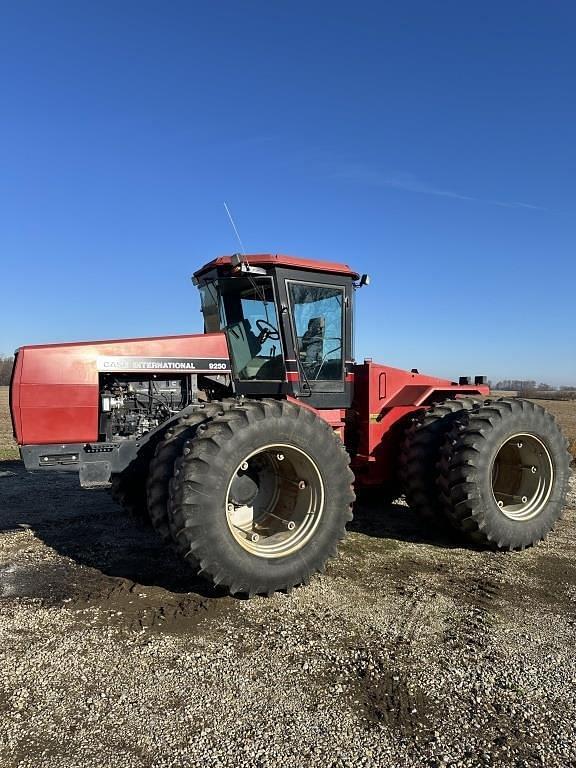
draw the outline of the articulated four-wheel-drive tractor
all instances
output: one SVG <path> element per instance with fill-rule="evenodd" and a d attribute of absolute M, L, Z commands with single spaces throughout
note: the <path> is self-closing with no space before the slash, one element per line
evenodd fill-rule
<path fill-rule="evenodd" d="M 351 515 L 356 489 L 373 489 L 385 515 L 387 503 L 402 494 L 429 526 L 445 521 L 475 544 L 518 550 L 542 540 L 562 511 L 569 472 L 567 445 L 552 416 L 534 403 L 518 399 L 491 399 L 483 376 L 449 381 L 353 358 L 353 313 L 355 289 L 367 281 L 345 265 L 272 255 L 217 257 L 194 274 L 201 295 L 205 334 L 21 347 L 17 352 L 11 388 L 11 412 L 22 459 L 29 470 L 78 472 L 83 487 L 111 487 L 115 499 L 132 511 L 148 516 L 156 530 L 195 570 L 234 593 L 272 593 L 308 581 L 336 551 Z"/>

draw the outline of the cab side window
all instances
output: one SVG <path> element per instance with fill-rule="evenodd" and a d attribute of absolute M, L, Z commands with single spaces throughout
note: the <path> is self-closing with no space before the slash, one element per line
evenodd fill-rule
<path fill-rule="evenodd" d="M 292 320 L 296 335 L 296 351 L 300 364 L 309 380 L 328 381 L 343 380 L 343 348 L 344 288 L 323 286 L 318 284 L 287 281 L 287 286 L 292 316 Z"/>
<path fill-rule="evenodd" d="M 280 337 L 276 303 L 270 277 L 249 279 L 235 278 L 224 279 L 219 282 L 219 289 L 222 305 L 222 325 L 227 337 L 235 374 L 241 380 L 277 381 L 284 378 L 285 370 Z"/>

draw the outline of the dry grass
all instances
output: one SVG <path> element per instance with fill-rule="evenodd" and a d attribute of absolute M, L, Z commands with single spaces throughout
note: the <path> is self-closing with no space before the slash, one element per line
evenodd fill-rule
<path fill-rule="evenodd" d="M 0 387 L 0 459 L 14 459 L 19 457 L 19 454 L 16 443 L 13 438 L 12 427 L 9 410 L 9 387 Z"/>
<path fill-rule="evenodd" d="M 576 448 L 576 401 L 532 400 L 536 403 L 547 409 L 554 415 L 560 426 L 564 434 L 567 438 L 572 446 L 573 452 Z"/>

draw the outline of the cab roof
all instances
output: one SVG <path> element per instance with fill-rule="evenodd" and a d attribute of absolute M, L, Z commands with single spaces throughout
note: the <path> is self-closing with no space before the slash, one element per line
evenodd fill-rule
<path fill-rule="evenodd" d="M 241 257 L 251 266 L 267 268 L 274 267 L 292 268 L 302 270 L 307 270 L 348 276 L 354 280 L 359 279 L 360 275 L 354 271 L 346 264 L 308 259 L 287 255 L 266 253 L 264 254 L 246 254 Z M 206 264 L 194 273 L 194 277 L 198 278 L 205 273 L 215 268 L 232 266 L 232 255 L 218 257 Z"/>

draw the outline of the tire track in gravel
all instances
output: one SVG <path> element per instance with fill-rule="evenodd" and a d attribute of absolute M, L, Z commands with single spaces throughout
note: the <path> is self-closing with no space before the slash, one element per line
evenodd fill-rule
<path fill-rule="evenodd" d="M 435 716 L 435 706 L 422 689 L 414 682 L 412 672 L 417 659 L 414 649 L 420 630 L 427 625 L 431 608 L 429 601 L 430 589 L 426 585 L 415 583 L 401 585 L 398 592 L 402 597 L 396 613 L 400 618 L 393 636 L 386 641 L 379 635 L 369 636 L 368 642 L 347 648 L 346 656 L 347 676 L 350 686 L 348 704 L 356 709 L 363 726 L 369 729 L 383 725 L 410 739 L 428 731 Z"/>
<path fill-rule="evenodd" d="M 487 647 L 490 639 L 492 621 L 495 616 L 495 609 L 503 587 L 506 582 L 506 571 L 509 566 L 510 555 L 506 553 L 490 553 L 478 553 L 480 560 L 476 571 L 464 574 L 463 578 L 451 583 L 459 588 L 451 595 L 456 604 L 457 613 L 448 616 L 448 625 L 444 631 L 444 642 L 455 645 L 483 649 Z"/>
<path fill-rule="evenodd" d="M 148 631 L 181 634 L 200 632 L 199 624 L 228 610 L 232 601 L 217 590 L 208 588 L 162 544 L 154 532 L 129 520 L 122 511 L 106 494 L 86 492 L 79 487 L 75 478 L 64 476 L 47 477 L 26 473 L 21 464 L 14 462 L 1 479 L 4 505 L 0 511 L 0 531 L 9 535 L 2 548 L 3 562 L 0 568 L 0 602 L 34 600 L 49 608 L 62 606 L 74 614 L 74 621 L 83 626 L 110 626 L 130 632 Z M 19 537 L 25 529 L 30 535 Z"/>
<path fill-rule="evenodd" d="M 404 572 L 400 563 L 396 575 L 400 573 L 405 580 L 396 586 L 400 599 L 395 611 L 399 619 L 393 636 L 382 645 L 382 638 L 374 638 L 373 642 L 360 648 L 350 649 L 350 667 L 352 676 L 356 678 L 356 685 L 353 689 L 355 697 L 360 700 L 360 713 L 367 726 L 385 725 L 406 737 L 424 737 L 431 732 L 442 717 L 441 707 L 415 682 L 413 671 L 421 663 L 419 638 L 424 636 L 426 648 L 435 639 L 426 637 L 437 611 L 434 599 L 435 594 L 445 595 L 453 603 L 454 609 L 443 614 L 445 625 L 437 637 L 440 652 L 443 645 L 468 655 L 472 653 L 487 658 L 491 652 L 491 638 L 503 585 L 507 584 L 506 571 L 509 566 L 509 554 L 489 553 L 474 553 L 474 570 L 455 574 L 451 568 L 445 569 L 440 563 L 437 569 L 424 564 L 421 570 L 410 568 Z M 476 705 L 472 697 L 462 697 L 462 708 L 472 710 Z"/>
<path fill-rule="evenodd" d="M 349 651 L 352 657 L 350 662 L 349 673 L 355 683 L 351 688 L 351 697 L 357 702 L 361 721 L 368 728 L 384 724 L 406 736 L 412 736 L 419 732 L 424 732 L 430 727 L 429 718 L 431 703 L 422 691 L 412 686 L 402 673 L 401 669 L 390 666 L 390 661 L 386 654 L 377 648 L 356 648 Z"/>
<path fill-rule="evenodd" d="M 398 625 L 398 632 L 397 641 L 400 646 L 410 647 L 418 629 L 426 619 L 430 610 L 429 600 L 431 589 L 420 585 L 416 584 L 404 589 L 407 598 L 401 612 L 402 617 Z"/>
<path fill-rule="evenodd" d="M 126 578 L 107 576 L 92 569 L 80 568 L 64 563 L 21 564 L 15 563 L 0 568 L 0 602 L 26 599 L 39 600 L 46 607 L 63 607 L 76 614 L 75 621 L 78 625 L 113 626 L 130 632 L 143 630 L 176 634 L 192 633 L 203 620 L 221 615 L 229 609 L 230 599 L 217 600 L 192 593 L 173 592 L 156 586 L 147 586 Z"/>
<path fill-rule="evenodd" d="M 230 608 L 230 598 L 204 596 L 194 591 L 186 592 L 179 583 L 172 589 L 158 585 L 156 579 L 143 577 L 141 581 L 102 573 L 96 569 L 65 560 L 49 561 L 33 558 L 30 553 L 21 554 L 16 550 L 12 561 L 0 566 L 0 605 L 32 601 L 46 608 L 63 608 L 72 613 L 74 622 L 80 626 L 110 626 L 130 632 L 146 630 L 157 633 L 195 634 L 200 631 L 199 624 L 221 615 Z M 196 585 L 191 578 L 190 589 Z"/>

